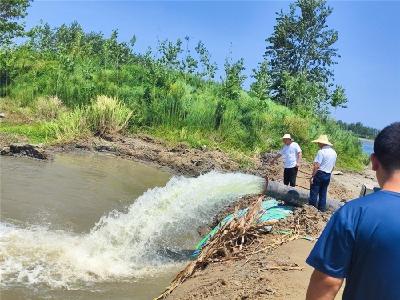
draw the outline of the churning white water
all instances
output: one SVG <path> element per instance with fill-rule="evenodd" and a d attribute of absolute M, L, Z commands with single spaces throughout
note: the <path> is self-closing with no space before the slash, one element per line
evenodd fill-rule
<path fill-rule="evenodd" d="M 2 285 L 18 284 L 44 284 L 54 287 L 72 288 L 86 282 L 115 281 L 154 274 L 174 263 L 166 254 L 166 250 L 176 252 L 193 248 L 198 226 L 209 223 L 216 212 L 240 196 L 261 192 L 264 180 L 257 176 L 234 173 L 222 174 L 215 171 L 195 178 L 173 177 L 164 187 L 150 189 L 137 199 L 128 207 L 126 212 L 113 211 L 102 217 L 88 234 L 80 234 L 59 230 L 51 230 L 43 226 L 35 226 L 24 228 L 5 223 L 0 224 L 0 268 Z"/>

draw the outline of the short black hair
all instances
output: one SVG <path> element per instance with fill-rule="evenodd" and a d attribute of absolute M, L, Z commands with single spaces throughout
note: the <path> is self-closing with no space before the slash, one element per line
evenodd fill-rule
<path fill-rule="evenodd" d="M 382 165 L 385 170 L 392 172 L 396 170 L 400 170 L 400 122 L 396 122 L 386 127 L 379 133 L 375 139 L 374 144 L 374 152 L 377 158 Z"/>

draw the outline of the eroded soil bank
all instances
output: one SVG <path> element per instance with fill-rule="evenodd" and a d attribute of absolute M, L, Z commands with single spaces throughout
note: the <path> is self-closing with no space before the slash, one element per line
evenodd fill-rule
<path fill-rule="evenodd" d="M 184 144 L 170 145 L 165 142 L 147 135 L 135 135 L 129 136 L 115 135 L 105 138 L 91 138 L 61 145 L 27 147 L 23 140 L 15 142 L 0 134 L 0 147 L 3 155 L 26 155 L 36 158 L 51 159 L 52 155 L 59 152 L 84 151 L 90 151 L 107 152 L 124 158 L 146 162 L 170 170 L 176 175 L 197 176 L 215 169 L 226 172 L 233 172 L 238 171 L 267 177 L 272 180 L 282 181 L 283 173 L 282 162 L 278 160 L 276 164 L 270 164 L 270 160 L 274 157 L 273 153 L 255 156 L 251 158 L 244 164 L 219 150 L 199 149 L 190 148 Z M 330 198 L 345 201 L 358 196 L 362 183 L 375 184 L 374 175 L 370 170 L 362 172 L 348 172 L 334 176 L 329 191 Z M 299 169 L 297 188 L 308 189 L 311 170 L 311 163 L 303 161 Z M 16 143 L 20 147 L 15 150 Z M 14 154 L 12 150 L 14 146 Z"/>

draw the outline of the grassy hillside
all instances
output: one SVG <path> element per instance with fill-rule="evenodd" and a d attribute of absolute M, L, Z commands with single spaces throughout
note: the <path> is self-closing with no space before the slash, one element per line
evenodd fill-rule
<path fill-rule="evenodd" d="M 268 99 L 262 100 L 240 89 L 234 99 L 228 97 L 224 85 L 163 64 L 151 57 L 124 52 L 125 45 L 114 42 L 121 50 L 116 49 L 111 56 L 103 49 L 111 41 L 102 39 L 101 51 L 95 52 L 96 44 L 82 43 L 75 47 L 72 43 L 67 50 L 40 48 L 31 41 L 12 49 L 4 50 L 0 53 L 2 70 L 0 110 L 12 113 L 14 119 L 0 124 L 0 133 L 24 135 L 33 142 L 66 142 L 88 135 L 101 135 L 119 132 L 145 132 L 173 142 L 184 142 L 193 147 L 219 148 L 237 156 L 251 156 L 260 152 L 276 150 L 281 146 L 281 136 L 285 133 L 291 133 L 304 149 L 305 158 L 312 159 L 317 147 L 309 142 L 322 133 L 329 134 L 339 155 L 338 166 L 348 169 L 361 169 L 364 158 L 358 139 L 350 132 L 343 129 L 332 120 L 307 113 L 305 109 L 293 111 Z"/>

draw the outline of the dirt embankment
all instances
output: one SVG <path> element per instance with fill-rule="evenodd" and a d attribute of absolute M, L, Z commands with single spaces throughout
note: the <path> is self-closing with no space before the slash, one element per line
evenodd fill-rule
<path fill-rule="evenodd" d="M 312 269 L 305 265 L 305 260 L 312 246 L 313 242 L 325 225 L 330 216 L 328 212 L 323 214 L 310 205 L 295 209 L 293 214 L 286 219 L 276 223 L 270 223 L 270 232 L 266 233 L 262 224 L 250 226 L 239 221 L 226 227 L 210 244 L 206 245 L 197 260 L 191 263 L 177 277 L 161 299 L 300 299 L 304 299 L 310 274 Z M 248 214 L 250 214 L 257 201 L 257 197 L 253 197 L 253 205 Z"/>
<path fill-rule="evenodd" d="M 41 147 L 32 147 L 26 144 L 24 140 L 11 140 L 6 136 L 0 134 L 0 147 L 2 155 L 27 155 L 36 158 L 51 158 L 53 154 L 59 152 L 83 150 L 90 151 L 109 152 L 125 158 L 142 161 L 170 169 L 175 174 L 191 176 L 196 176 L 214 170 L 229 172 L 239 171 L 267 177 L 272 180 L 282 181 L 283 171 L 281 160 L 272 166 L 270 162 L 275 154 L 251 157 L 249 167 L 243 167 L 236 161 L 220 150 L 194 149 L 182 144 L 172 146 L 162 141 L 146 135 L 123 136 L 116 135 L 101 139 L 93 138 L 64 145 Z M 347 200 L 357 196 L 362 183 L 366 181 L 371 182 L 371 173 L 366 178 L 364 173 L 348 173 L 334 177 L 328 193 L 330 197 L 339 200 Z M 303 161 L 299 169 L 297 184 L 299 188 L 308 189 L 311 170 L 311 164 Z"/>

